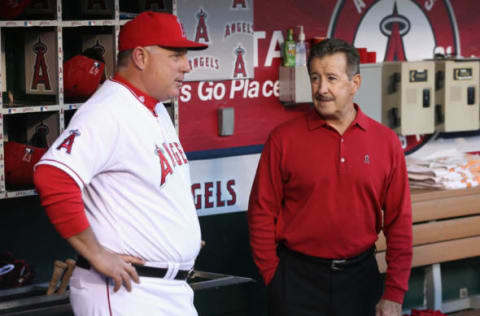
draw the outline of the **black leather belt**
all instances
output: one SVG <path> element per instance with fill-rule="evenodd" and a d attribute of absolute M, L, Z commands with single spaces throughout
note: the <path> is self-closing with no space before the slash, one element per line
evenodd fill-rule
<path fill-rule="evenodd" d="M 168 269 L 164 268 L 153 267 L 135 264 L 132 264 L 135 268 L 139 276 L 145 277 L 149 277 L 164 278 L 168 271 Z M 179 270 L 174 278 L 176 280 L 186 280 L 193 277 L 194 271 L 193 269 L 189 270 Z M 91 269 L 91 264 L 82 256 L 77 254 L 76 266 L 85 269 Z"/>
<path fill-rule="evenodd" d="M 288 248 L 281 243 L 278 248 L 279 253 L 284 252 L 293 256 L 306 260 L 310 262 L 317 263 L 324 265 L 332 270 L 342 270 L 354 266 L 364 261 L 369 258 L 373 257 L 376 251 L 375 246 L 362 253 L 357 256 L 349 258 L 343 259 L 329 259 L 311 256 L 292 250 Z"/>

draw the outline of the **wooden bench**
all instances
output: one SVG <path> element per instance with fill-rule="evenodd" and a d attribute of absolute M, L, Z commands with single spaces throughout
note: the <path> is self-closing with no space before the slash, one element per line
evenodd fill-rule
<path fill-rule="evenodd" d="M 426 266 L 425 294 L 426 296 L 427 308 L 449 312 L 449 308 L 442 306 L 442 292 L 440 263 L 450 261 L 480 256 L 480 187 L 467 189 L 443 191 L 417 190 L 412 190 L 413 234 L 413 254 L 412 267 Z M 377 259 L 381 273 L 386 271 L 385 253 L 386 247 L 385 237 L 381 233 L 376 244 L 377 248 Z"/>

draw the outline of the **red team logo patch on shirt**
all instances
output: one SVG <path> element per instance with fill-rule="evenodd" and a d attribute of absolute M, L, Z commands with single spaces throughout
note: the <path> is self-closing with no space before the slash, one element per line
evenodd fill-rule
<path fill-rule="evenodd" d="M 367 153 L 364 157 L 364 164 L 370 164 L 370 157 Z"/>
<path fill-rule="evenodd" d="M 70 154 L 72 149 L 72 146 L 74 142 L 76 136 L 80 136 L 80 132 L 77 130 L 71 130 L 69 131 L 70 135 L 63 140 L 63 142 L 55 149 L 59 150 L 63 148 L 67 149 L 66 150 L 66 153 Z"/>

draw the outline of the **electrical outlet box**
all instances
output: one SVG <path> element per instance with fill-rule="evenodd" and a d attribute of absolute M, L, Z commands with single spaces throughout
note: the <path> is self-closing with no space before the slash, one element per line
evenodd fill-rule
<path fill-rule="evenodd" d="M 459 292 L 459 296 L 460 298 L 464 298 L 468 297 L 468 288 L 460 288 Z"/>
<path fill-rule="evenodd" d="M 435 65 L 433 61 L 420 61 L 416 62 L 387 62 L 383 64 L 382 79 L 382 123 L 402 135 L 429 134 L 433 133 L 435 128 L 434 111 L 435 99 L 434 88 L 435 78 L 434 73 Z"/>
<path fill-rule="evenodd" d="M 220 136 L 228 136 L 233 135 L 234 131 L 234 108 L 230 107 L 225 107 L 227 108 L 219 108 L 218 111 L 218 132 Z"/>
<path fill-rule="evenodd" d="M 479 75 L 479 68 L 480 62 L 466 59 L 464 60 L 444 60 L 435 62 L 435 115 L 436 129 L 440 131 L 447 132 L 477 130 L 480 128 L 479 114 L 480 114 L 479 91 L 480 86 Z"/>

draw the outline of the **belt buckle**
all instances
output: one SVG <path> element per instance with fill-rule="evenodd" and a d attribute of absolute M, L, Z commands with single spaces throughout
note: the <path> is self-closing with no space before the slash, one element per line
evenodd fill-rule
<path fill-rule="evenodd" d="M 192 268 L 188 271 L 186 280 L 190 280 L 194 278 L 195 276 L 195 272 L 194 268 Z"/>
<path fill-rule="evenodd" d="M 338 270 L 343 270 L 343 267 L 339 266 L 339 265 L 343 264 L 348 260 L 344 259 L 340 259 L 342 260 L 332 260 L 331 263 L 331 267 L 330 265 L 331 270 L 340 271 Z"/>

